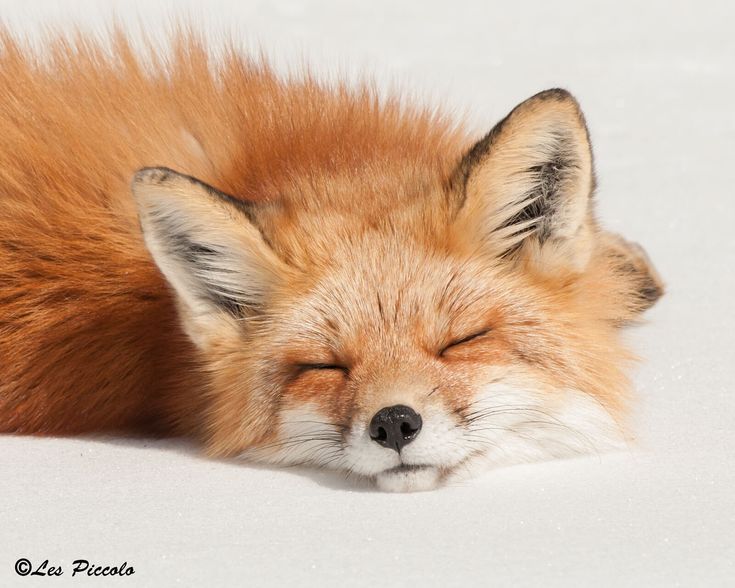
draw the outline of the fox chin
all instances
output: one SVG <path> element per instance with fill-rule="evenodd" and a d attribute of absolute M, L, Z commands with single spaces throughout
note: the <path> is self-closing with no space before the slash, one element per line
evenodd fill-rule
<path fill-rule="evenodd" d="M 385 491 L 427 490 L 495 466 L 609 450 L 626 445 L 631 392 L 626 372 L 633 358 L 620 333 L 663 295 L 663 283 L 641 247 L 603 229 L 595 214 L 595 178 L 590 137 L 579 103 L 564 89 L 545 90 L 522 102 L 480 138 L 441 110 L 413 105 L 398 96 L 386 98 L 369 84 L 321 83 L 310 72 L 288 79 L 233 49 L 214 59 L 196 37 L 179 34 L 165 59 L 149 51 L 137 52 L 119 30 L 108 44 L 88 39 L 48 38 L 43 49 L 33 49 L 0 32 L 0 186 L 0 432 L 69 435 L 117 432 L 195 437 L 208 454 L 282 465 L 304 464 L 368 478 Z"/>

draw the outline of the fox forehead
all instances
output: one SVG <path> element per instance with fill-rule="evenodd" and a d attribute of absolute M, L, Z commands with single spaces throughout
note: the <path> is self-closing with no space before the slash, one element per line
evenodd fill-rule
<path fill-rule="evenodd" d="M 285 195 L 278 203 L 264 207 L 258 218 L 259 227 L 269 244 L 295 271 L 270 298 L 269 307 L 274 314 L 287 313 L 298 307 L 300 316 L 289 316 L 287 320 L 297 324 L 316 324 L 319 331 L 342 329 L 349 325 L 363 333 L 385 333 L 390 325 L 401 331 L 409 330 L 417 324 L 444 326 L 449 320 L 459 321 L 475 315 L 496 284 L 520 285 L 524 280 L 503 271 L 503 261 L 465 239 L 460 227 L 454 226 L 453 193 L 439 171 L 429 169 L 426 174 L 434 174 L 433 180 L 410 184 L 397 172 L 393 182 L 384 178 L 378 191 L 373 184 L 362 185 L 359 179 L 344 180 L 336 193 L 320 184 L 311 185 L 312 194 Z"/>
<path fill-rule="evenodd" d="M 397 169 L 385 169 L 380 172 L 380 181 L 360 176 L 347 179 L 340 176 L 334 179 L 315 172 L 300 178 L 298 185 L 284 191 L 277 200 L 256 207 L 257 222 L 268 241 L 281 258 L 296 266 L 313 271 L 314 266 L 333 265 L 340 259 L 360 258 L 366 262 L 388 256 L 392 259 L 399 253 L 408 252 L 415 257 L 428 251 L 446 249 L 451 239 L 451 217 L 449 195 L 442 184 L 443 179 L 439 170 L 426 169 L 423 178 L 406 177 Z"/>
<path fill-rule="evenodd" d="M 510 292 L 521 306 L 530 295 L 523 280 L 509 275 L 494 260 L 480 256 L 464 257 L 447 250 L 443 251 L 410 241 L 374 235 L 335 245 L 333 257 L 315 264 L 301 276 L 298 284 L 289 284 L 274 298 L 270 312 L 284 328 L 288 344 L 292 345 L 300 341 L 302 346 L 330 347 L 354 344 L 366 348 L 376 347 L 388 352 L 391 347 L 410 345 L 436 350 L 446 340 L 468 335 L 500 320 Z"/>

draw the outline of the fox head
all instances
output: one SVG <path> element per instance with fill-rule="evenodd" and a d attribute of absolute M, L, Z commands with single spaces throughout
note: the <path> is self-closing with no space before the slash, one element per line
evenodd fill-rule
<path fill-rule="evenodd" d="M 588 131 L 576 100 L 564 90 L 549 90 L 524 101 L 454 163 L 449 174 L 423 161 L 315 171 L 286 179 L 280 198 L 254 202 L 227 194 L 194 178 L 163 168 L 143 168 L 132 183 L 146 246 L 175 293 L 183 326 L 203 357 L 210 379 L 202 425 L 209 452 L 277 463 L 324 465 L 373 479 L 386 490 L 425 490 L 485 465 L 560 456 L 619 445 L 625 438 L 626 363 L 631 357 L 619 340 L 619 330 L 662 295 L 662 284 L 641 248 L 599 228 L 593 212 L 594 172 Z"/>

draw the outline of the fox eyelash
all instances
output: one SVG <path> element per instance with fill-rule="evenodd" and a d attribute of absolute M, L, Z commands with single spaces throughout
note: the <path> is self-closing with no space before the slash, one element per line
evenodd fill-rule
<path fill-rule="evenodd" d="M 439 352 L 440 357 L 444 355 L 446 351 L 454 347 L 459 346 L 484 336 L 491 332 L 492 328 L 487 328 L 482 330 L 468 336 L 455 340 L 451 342 L 447 345 L 442 348 Z"/>
<path fill-rule="evenodd" d="M 342 371 L 346 376 L 349 372 L 349 368 L 345 366 L 337 364 L 317 363 L 304 363 L 296 365 L 300 372 L 310 371 L 315 370 L 337 370 Z"/>

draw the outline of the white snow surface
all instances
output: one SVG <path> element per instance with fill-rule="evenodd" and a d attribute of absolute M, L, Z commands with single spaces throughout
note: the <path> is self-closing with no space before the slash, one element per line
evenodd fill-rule
<path fill-rule="evenodd" d="M 380 493 L 326 473 L 255 467 L 201 458 L 195 447 L 178 442 L 0 437 L 0 586 L 102 585 L 139 586 L 723 586 L 735 584 L 735 310 L 735 253 L 733 167 L 735 148 L 735 6 L 731 2 L 669 1 L 594 3 L 579 1 L 452 2 L 379 0 L 358 3 L 296 0 L 179 2 L 1 1 L 0 18 L 13 28 L 37 37 L 45 25 L 101 30 L 114 13 L 123 26 L 163 34 L 175 17 L 192 19 L 216 41 L 228 30 L 247 47 L 264 47 L 284 69 L 306 61 L 323 74 L 371 72 L 386 88 L 395 84 L 428 101 L 448 103 L 459 113 L 469 112 L 480 134 L 520 101 L 543 88 L 568 87 L 581 101 L 591 130 L 599 176 L 598 211 L 605 225 L 644 245 L 666 281 L 669 292 L 648 315 L 648 324 L 630 331 L 629 338 L 645 360 L 636 370 L 638 446 L 629 452 L 499 469 L 458 485 L 426 493 L 400 495 Z M 71 578 L 71 561 L 82 558 L 104 566 L 129 562 L 136 574 L 126 578 Z M 21 558 L 65 567 L 60 578 L 18 577 L 12 567 Z"/>

